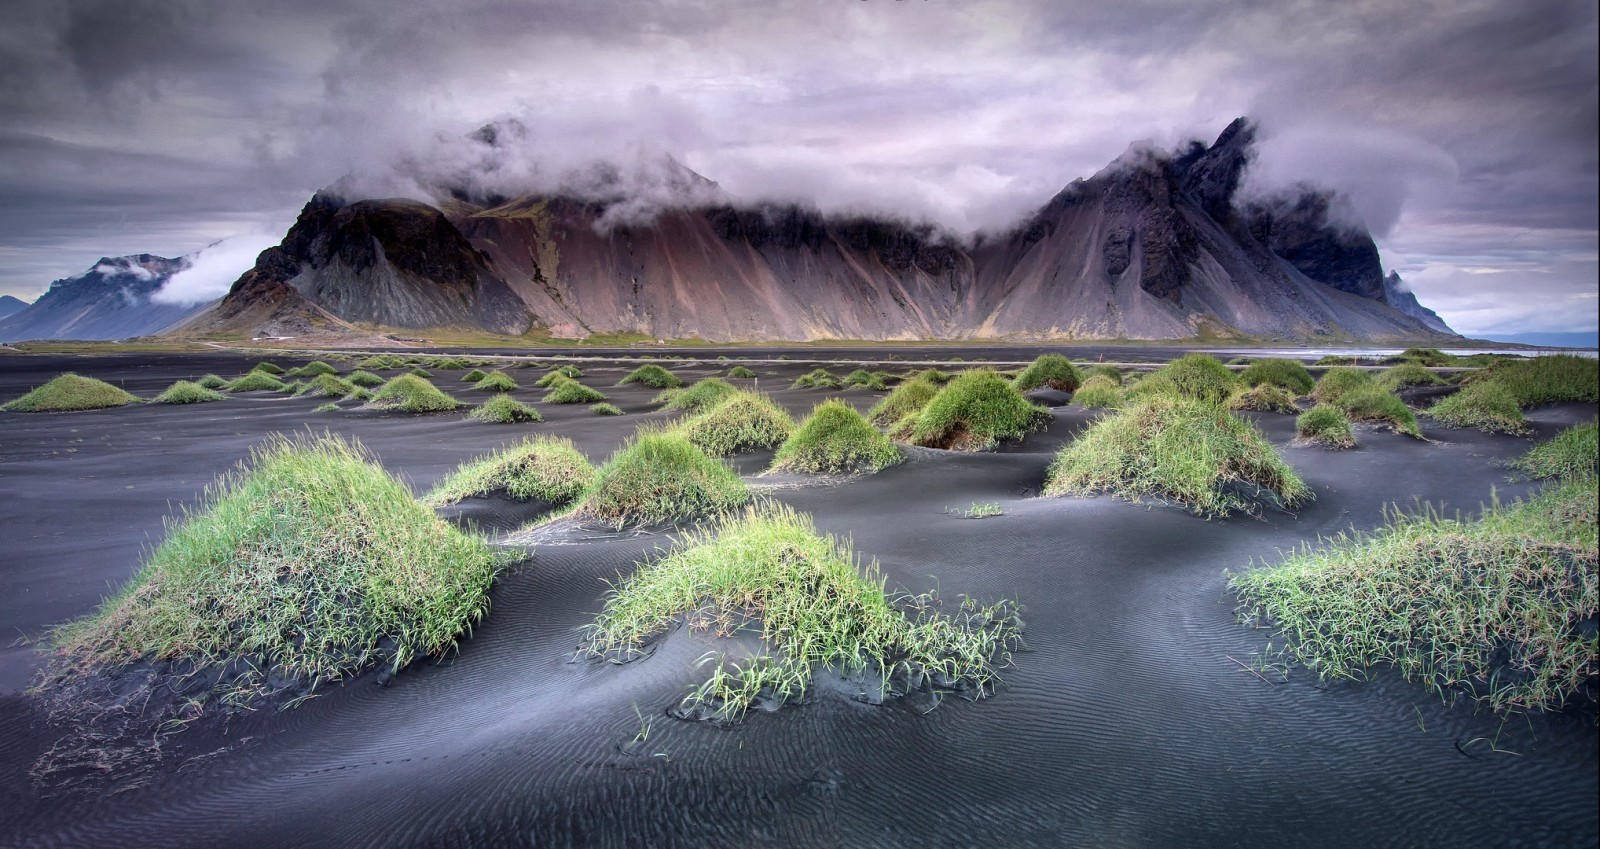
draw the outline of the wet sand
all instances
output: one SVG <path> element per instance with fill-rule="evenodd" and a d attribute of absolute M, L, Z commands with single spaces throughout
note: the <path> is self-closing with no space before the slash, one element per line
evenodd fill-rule
<path fill-rule="evenodd" d="M 584 375 L 627 415 L 596 417 L 583 405 L 540 405 L 535 369 L 512 371 L 547 421 L 533 425 L 485 426 L 457 414 L 310 413 L 324 400 L 256 394 L 190 407 L 143 407 L 60 414 L 0 414 L 0 506 L 6 542 L 0 568 L 0 678 L 0 846 L 1337 846 L 1592 845 L 1600 838 L 1594 710 L 1502 722 L 1382 673 L 1371 681 L 1326 683 L 1303 671 L 1269 685 L 1238 666 L 1265 647 L 1269 634 L 1237 625 L 1223 570 L 1240 570 L 1321 535 L 1382 524 L 1384 505 L 1424 502 L 1466 512 L 1531 491 L 1497 466 L 1535 441 L 1423 425 L 1432 443 L 1370 430 L 1354 452 L 1292 447 L 1292 416 L 1253 416 L 1318 497 L 1300 512 L 1207 521 L 1171 507 L 1036 496 L 1051 457 L 1097 414 L 1061 407 L 1048 430 L 987 455 L 916 451 L 906 464 L 843 484 L 771 491 L 881 564 L 892 587 L 1024 604 L 1027 643 L 996 697 L 980 702 L 854 701 L 847 686 L 820 686 L 811 700 L 725 728 L 665 716 L 695 678 L 704 638 L 675 630 L 650 659 L 622 666 L 570 662 L 578 631 L 600 607 L 608 581 L 671 539 L 657 534 L 543 545 L 494 587 L 490 616 L 445 663 L 413 665 L 384 688 L 369 673 L 298 707 L 175 734 L 155 771 L 129 790 L 114 775 L 91 793 L 59 793 L 31 782 L 26 770 L 56 739 L 23 690 L 38 660 L 32 645 L 11 642 L 88 611 L 133 573 L 169 516 L 273 431 L 315 429 L 356 436 L 421 491 L 464 460 L 533 432 L 567 435 L 599 463 L 641 422 L 667 418 L 648 406 L 654 389 L 612 386 L 631 366 L 595 363 Z M 238 374 L 260 359 L 221 354 L 0 358 L 0 399 L 7 400 L 67 369 L 112 381 L 148 398 L 177 378 Z M 865 409 L 881 393 L 786 389 L 817 358 L 1028 360 L 1033 351 L 809 351 L 758 368 L 761 386 L 797 414 L 835 394 Z M 495 532 L 525 521 L 528 508 L 477 498 L 461 511 Z M 1539 439 L 1595 415 L 1595 405 L 1558 405 L 1529 412 Z M 977 502 L 999 502 L 1004 515 L 972 521 L 950 515 Z M 435 382 L 465 400 L 478 400 L 454 372 L 437 372 Z M 687 380 L 722 372 L 730 362 L 673 369 Z M 653 722 L 647 746 L 629 746 L 641 724 L 636 708 Z M 760 455 L 739 458 L 741 472 L 758 471 Z"/>

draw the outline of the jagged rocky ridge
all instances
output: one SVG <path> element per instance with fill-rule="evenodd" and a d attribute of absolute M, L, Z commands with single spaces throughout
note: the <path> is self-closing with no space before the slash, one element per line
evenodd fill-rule
<path fill-rule="evenodd" d="M 931 227 L 860 217 L 832 217 L 798 206 L 741 207 L 718 201 L 713 184 L 688 171 L 666 182 L 681 202 L 655 200 L 648 216 L 619 215 L 630 199 L 556 194 L 485 198 L 443 193 L 436 206 L 406 200 L 343 199 L 331 190 L 314 196 L 280 246 L 266 251 L 216 308 L 186 324 L 186 331 L 294 335 L 348 322 L 402 328 L 459 327 L 514 334 L 538 328 L 560 338 L 612 332 L 713 340 L 1148 339 L 1247 336 L 1288 341 L 1399 341 L 1451 336 L 1451 331 L 1384 272 L 1370 235 L 1331 222 L 1328 196 L 1314 191 L 1272 200 L 1242 200 L 1238 190 L 1252 155 L 1253 125 L 1240 118 L 1211 145 L 1197 143 L 1179 153 L 1134 149 L 1088 180 L 1074 181 L 1013 231 L 962 242 Z M 496 144 L 495 134 L 479 134 L 477 143 Z"/>
<path fill-rule="evenodd" d="M 31 304 L 0 321 L 0 342 L 36 339 L 106 340 L 157 334 L 209 307 L 212 303 L 164 303 L 151 298 L 175 274 L 189 266 L 189 259 L 140 254 L 131 256 L 103 258 L 82 274 L 56 281 Z"/>

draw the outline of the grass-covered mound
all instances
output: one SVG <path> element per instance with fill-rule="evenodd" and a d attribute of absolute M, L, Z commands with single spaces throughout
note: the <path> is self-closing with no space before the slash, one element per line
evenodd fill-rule
<path fill-rule="evenodd" d="M 186 404 L 212 402 L 224 400 L 226 396 L 221 393 L 203 386 L 197 383 L 183 380 L 178 380 L 148 403 L 155 404 Z"/>
<path fill-rule="evenodd" d="M 709 409 L 684 421 L 678 429 L 691 443 L 712 457 L 723 457 L 750 450 L 774 448 L 781 445 L 794 431 L 795 425 L 788 412 L 765 395 L 748 392 L 737 391 Z"/>
<path fill-rule="evenodd" d="M 818 405 L 782 444 L 775 455 L 771 470 L 818 474 L 871 473 L 900 462 L 901 456 L 897 448 L 853 408 L 837 399 L 830 399 Z"/>
<path fill-rule="evenodd" d="M 707 410 L 739 392 L 734 386 L 719 378 L 711 377 L 700 380 L 686 388 L 664 390 L 653 402 L 661 405 L 664 410 L 698 413 Z"/>
<path fill-rule="evenodd" d="M 501 424 L 536 422 L 544 421 L 538 410 L 520 402 L 510 395 L 498 394 L 471 411 L 468 416 L 481 422 Z"/>
<path fill-rule="evenodd" d="M 251 370 L 256 372 L 260 372 L 271 375 L 277 376 L 285 374 L 285 370 L 281 367 L 271 362 L 259 362 Z"/>
<path fill-rule="evenodd" d="M 1161 395 L 1182 399 L 1195 400 L 1219 406 L 1225 403 L 1235 392 L 1244 387 L 1243 382 L 1218 359 L 1204 354 L 1189 354 L 1174 360 L 1140 380 L 1125 391 L 1130 399 L 1141 399 Z"/>
<path fill-rule="evenodd" d="M 237 663 L 238 677 L 222 681 L 231 700 L 247 702 L 267 692 L 269 676 L 311 688 L 381 663 L 396 671 L 418 656 L 443 654 L 486 612 L 489 587 L 502 560 L 484 541 L 456 530 L 414 499 L 405 485 L 387 473 L 360 444 L 326 437 L 275 438 L 253 451 L 249 460 L 206 491 L 201 506 L 177 520 L 131 582 L 92 615 L 56 632 L 55 677 L 136 661 L 189 661 L 199 668 Z"/>
<path fill-rule="evenodd" d="M 1251 362 L 1239 374 L 1240 379 L 1246 386 L 1255 387 L 1266 385 L 1276 386 L 1298 396 L 1308 394 L 1316 383 L 1304 365 L 1297 360 L 1278 358 L 1268 358 Z"/>
<path fill-rule="evenodd" d="M 621 409 L 612 404 L 602 402 L 590 406 L 590 411 L 598 415 L 614 416 L 624 414 Z"/>
<path fill-rule="evenodd" d="M 891 598 L 875 563 L 862 566 L 846 541 L 818 534 L 809 518 L 781 505 L 763 505 L 721 520 L 706 530 L 687 534 L 679 548 L 640 569 L 611 592 L 601 613 L 586 632 L 583 649 L 591 658 L 635 658 L 650 638 L 671 626 L 678 617 L 687 614 L 692 628 L 731 632 L 760 623 L 761 648 L 747 657 L 719 657 L 708 678 L 679 705 L 683 714 L 726 721 L 737 720 L 759 699 L 781 703 L 803 699 L 818 667 L 834 667 L 851 676 L 869 672 L 883 687 L 878 697 L 936 684 L 944 690 L 960 690 L 975 698 L 990 694 L 1017 641 L 1019 621 L 1008 605 L 983 607 L 969 601 L 949 613 L 936 612 L 932 596 Z"/>
<path fill-rule="evenodd" d="M 607 400 L 607 396 L 602 393 L 575 380 L 563 377 L 558 377 L 556 382 L 552 384 L 550 390 L 541 400 L 545 403 L 564 404 L 587 403 L 593 403 Z"/>
<path fill-rule="evenodd" d="M 879 371 L 871 371 L 858 367 L 843 378 L 843 385 L 850 387 L 858 387 L 876 391 L 888 391 L 888 381 L 892 378 L 887 372 Z"/>
<path fill-rule="evenodd" d="M 427 379 L 431 379 L 434 375 L 426 369 L 419 366 L 410 369 L 407 373 L 411 375 Z"/>
<path fill-rule="evenodd" d="M 1592 422 L 1565 429 L 1551 439 L 1537 446 L 1511 465 L 1534 479 L 1593 476 L 1600 470 L 1600 423 Z"/>
<path fill-rule="evenodd" d="M 842 388 L 843 382 L 839 377 L 822 368 L 817 368 L 796 379 L 791 385 L 791 389 L 810 388 L 837 389 Z"/>
<path fill-rule="evenodd" d="M 473 369 L 462 375 L 461 380 L 464 382 L 475 383 L 487 377 L 488 373 L 480 369 Z M 542 386 L 547 385 L 546 383 L 542 382 L 538 385 Z"/>
<path fill-rule="evenodd" d="M 1570 355 L 1551 355 L 1525 359 L 1502 359 L 1478 375 L 1479 380 L 1500 384 L 1511 393 L 1518 405 L 1524 409 L 1538 405 L 1563 402 L 1600 402 L 1600 360 Z"/>
<path fill-rule="evenodd" d="M 1207 402 L 1172 397 L 1157 397 L 1139 401 L 1123 411 L 1100 420 L 1057 454 L 1046 475 L 1045 496 L 1084 495 L 1105 492 L 1137 502 L 1148 496 L 1182 505 L 1203 516 L 1219 516 L 1236 511 L 1258 514 L 1260 499 L 1290 507 L 1312 497 L 1312 493 L 1255 426 Z"/>
<path fill-rule="evenodd" d="M 1079 372 L 1085 382 L 1095 377 L 1102 377 L 1117 386 L 1121 386 L 1123 382 L 1123 376 L 1120 370 L 1112 366 L 1101 364 L 1087 364 L 1079 367 Z"/>
<path fill-rule="evenodd" d="M 1332 403 L 1343 411 L 1351 421 L 1358 421 L 1388 426 L 1398 433 L 1418 438 L 1422 437 L 1415 415 L 1400 398 L 1374 385 L 1368 388 L 1344 394 Z"/>
<path fill-rule="evenodd" d="M 630 526 L 659 524 L 698 517 L 740 506 L 751 498 L 747 487 L 734 470 L 721 461 L 708 456 L 679 433 L 660 431 L 643 431 L 628 441 L 598 470 L 595 479 L 582 496 L 574 514 L 580 518 L 595 520 L 618 529 Z"/>
<path fill-rule="evenodd" d="M 1074 394 L 1072 401 L 1086 408 L 1115 408 L 1121 405 L 1124 393 L 1119 380 L 1114 381 L 1102 374 L 1096 374 L 1087 378 Z"/>
<path fill-rule="evenodd" d="M 332 374 L 324 374 L 306 382 L 296 389 L 295 395 L 309 395 L 313 397 L 319 397 L 342 398 L 347 397 L 356 390 L 356 386 L 350 382 Z"/>
<path fill-rule="evenodd" d="M 1227 402 L 1225 406 L 1230 410 L 1243 411 L 1269 412 L 1283 414 L 1296 414 L 1300 410 L 1295 404 L 1294 396 L 1290 391 L 1272 383 L 1262 383 L 1250 389 L 1237 391 Z"/>
<path fill-rule="evenodd" d="M 501 393 L 508 392 L 518 389 L 520 385 L 511 377 L 498 369 L 489 373 L 475 383 L 474 388 L 478 390 Z"/>
<path fill-rule="evenodd" d="M 367 405 L 370 409 L 415 413 L 439 412 L 458 409 L 463 403 L 440 390 L 426 379 L 410 374 L 403 374 L 391 379 L 376 391 Z"/>
<path fill-rule="evenodd" d="M 1376 382 L 1369 371 L 1345 367 L 1335 367 L 1327 370 L 1317 382 L 1310 394 L 1313 402 L 1337 404 L 1342 397 L 1351 393 L 1377 388 Z"/>
<path fill-rule="evenodd" d="M 1436 385 L 1446 385 L 1446 381 L 1427 368 L 1414 362 L 1405 362 L 1384 370 L 1375 379 L 1375 384 L 1386 391 L 1391 392 L 1413 386 Z"/>
<path fill-rule="evenodd" d="M 285 376 L 293 378 L 313 378 L 324 375 L 338 375 L 338 369 L 328 363 L 318 360 L 299 367 L 294 368 L 286 372 Z"/>
<path fill-rule="evenodd" d="M 727 373 L 727 378 L 748 379 L 756 378 L 758 374 L 745 366 L 733 366 Z"/>
<path fill-rule="evenodd" d="M 924 374 L 917 374 L 901 383 L 869 410 L 868 417 L 872 422 L 886 426 L 890 426 L 917 414 L 939 393 L 942 385 Z"/>
<path fill-rule="evenodd" d="M 208 373 L 194 382 L 203 388 L 215 390 L 225 390 L 229 384 L 228 380 L 220 376 L 213 373 Z"/>
<path fill-rule="evenodd" d="M 1574 478 L 1527 501 L 1491 509 L 1475 522 L 1432 515 L 1400 516 L 1374 534 L 1341 534 L 1320 548 L 1304 550 L 1280 564 L 1231 577 L 1245 618 L 1275 627 L 1288 639 L 1287 654 L 1327 678 L 1365 678 L 1370 667 L 1387 664 L 1450 699 L 1463 694 L 1496 710 L 1560 708 L 1578 698 L 1594 700 L 1600 666 L 1593 629 L 1600 593 L 1597 569 L 1596 483 L 1594 477 Z"/>
<path fill-rule="evenodd" d="M 1331 448 L 1346 449 L 1355 447 L 1357 443 L 1349 419 L 1341 408 L 1328 404 L 1319 404 L 1297 417 L 1296 421 L 1297 439 L 1305 443 Z"/>
<path fill-rule="evenodd" d="M 345 378 L 352 385 L 364 388 L 374 388 L 380 386 L 387 381 L 385 378 L 370 371 L 358 369 Z"/>
<path fill-rule="evenodd" d="M 595 469 L 569 439 L 546 435 L 526 438 L 503 449 L 469 461 L 430 490 L 422 499 L 425 504 L 437 506 L 458 502 L 465 498 L 503 493 L 512 499 L 520 501 L 536 499 L 560 505 L 574 501 L 595 479 Z"/>
<path fill-rule="evenodd" d="M 684 385 L 682 380 L 663 367 L 651 363 L 640 367 L 631 372 L 620 381 L 619 385 L 636 383 L 658 389 L 678 388 Z"/>
<path fill-rule="evenodd" d="M 449 357 L 438 357 L 429 361 L 428 364 L 431 368 L 438 370 L 460 370 L 468 368 L 467 363 L 459 358 Z"/>
<path fill-rule="evenodd" d="M 118 387 L 100 380 L 67 372 L 1 406 L 0 410 L 19 412 L 79 411 L 123 406 L 140 402 L 138 397 Z"/>
<path fill-rule="evenodd" d="M 1518 434 L 1527 432 L 1528 426 L 1516 398 L 1506 386 L 1496 381 L 1481 381 L 1469 384 L 1460 391 L 1443 399 L 1425 411 L 1427 416 L 1451 427 L 1479 429 L 1488 432 L 1500 432 Z"/>
<path fill-rule="evenodd" d="M 1083 376 L 1066 357 L 1056 354 L 1046 354 L 1037 358 L 1014 379 L 1013 384 L 1019 392 L 1026 392 L 1041 387 L 1047 387 L 1061 392 L 1072 393 L 1080 387 L 1083 381 Z"/>
<path fill-rule="evenodd" d="M 227 392 L 265 391 L 280 392 L 286 388 L 286 384 L 272 375 L 262 371 L 253 371 L 227 384 Z"/>
<path fill-rule="evenodd" d="M 368 357 L 357 363 L 357 368 L 373 370 L 386 370 L 402 368 L 406 367 L 407 363 L 405 359 L 393 355 L 381 354 Z"/>
<path fill-rule="evenodd" d="M 910 431 L 910 440 L 921 446 L 958 450 L 988 450 L 1001 441 L 1019 439 L 1049 421 L 1050 415 L 1024 398 L 1015 386 L 989 369 L 976 369 L 961 373 L 948 383 L 920 411 Z"/>
<path fill-rule="evenodd" d="M 560 376 L 575 380 L 584 377 L 584 372 L 576 366 L 571 364 L 554 365 L 542 376 L 536 386 L 548 386 L 555 376 Z"/>

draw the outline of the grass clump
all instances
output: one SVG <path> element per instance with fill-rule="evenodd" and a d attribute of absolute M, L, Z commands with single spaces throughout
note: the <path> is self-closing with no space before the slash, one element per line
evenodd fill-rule
<path fill-rule="evenodd" d="M 659 524 L 693 518 L 734 508 L 750 500 L 749 490 L 735 471 L 722 461 L 709 457 L 681 434 L 665 431 L 642 431 L 629 440 L 599 469 L 592 483 L 583 494 L 574 514 L 619 529 L 630 526 Z"/>
<path fill-rule="evenodd" d="M 1335 403 L 1351 420 L 1386 425 L 1398 433 L 1418 438 L 1423 438 L 1414 413 L 1395 395 L 1373 385 L 1373 387 L 1344 395 Z"/>
<path fill-rule="evenodd" d="M 195 381 L 195 384 L 207 389 L 216 390 L 225 390 L 229 384 L 228 380 L 212 373 L 209 373 Z"/>
<path fill-rule="evenodd" d="M 1473 376 L 1473 383 L 1484 382 L 1497 383 L 1511 393 L 1519 407 L 1526 408 L 1543 404 L 1563 402 L 1600 402 L 1600 361 L 1571 355 L 1551 355 L 1527 359 L 1503 359 Z"/>
<path fill-rule="evenodd" d="M 121 388 L 100 380 L 67 372 L 5 404 L 0 409 L 15 412 L 35 412 L 76 411 L 116 407 L 137 403 L 142 400 Z"/>
<path fill-rule="evenodd" d="M 471 460 L 433 487 L 422 499 L 423 503 L 436 507 L 458 502 L 469 497 L 503 493 L 513 500 L 524 501 L 535 499 L 560 505 L 572 502 L 595 480 L 595 469 L 569 439 L 545 435 L 526 438 L 503 449 Z"/>
<path fill-rule="evenodd" d="M 1537 446 L 1511 465 L 1534 479 L 1594 476 L 1600 468 L 1600 423 L 1592 422 L 1567 428 L 1551 439 Z"/>
<path fill-rule="evenodd" d="M 1525 502 L 1489 508 L 1479 520 L 1445 519 L 1430 511 L 1415 516 L 1397 516 L 1373 534 L 1341 534 L 1314 550 L 1309 547 L 1276 566 L 1254 569 L 1230 578 L 1244 621 L 1269 624 L 1287 638 L 1286 653 L 1324 678 L 1363 678 L 1370 667 L 1386 663 L 1450 700 L 1460 694 L 1496 710 L 1557 710 L 1581 696 L 1594 700 L 1600 644 L 1583 623 L 1595 621 L 1600 586 L 1597 571 L 1596 478 L 1573 478 Z"/>
<path fill-rule="evenodd" d="M 687 534 L 678 549 L 641 568 L 611 591 L 604 608 L 587 630 L 580 651 L 593 658 L 628 659 L 638 656 L 649 639 L 686 615 L 692 629 L 728 633 L 759 626 L 761 647 L 737 658 L 719 657 L 709 677 L 679 704 L 679 715 L 726 721 L 738 720 L 757 701 L 784 703 L 803 699 L 818 667 L 833 667 L 850 676 L 872 675 L 881 688 L 877 697 L 924 688 L 962 692 L 975 699 L 991 694 L 1017 640 L 1020 622 L 1010 605 L 981 606 L 969 599 L 950 613 L 939 612 L 933 596 L 890 596 L 875 561 L 863 567 L 847 542 L 818 534 L 808 516 L 771 503 L 719 520 L 712 528 Z"/>
<path fill-rule="evenodd" d="M 612 404 L 603 402 L 591 405 L 589 409 L 597 415 L 614 416 L 624 414 L 621 409 Z"/>
<path fill-rule="evenodd" d="M 250 370 L 276 376 L 285 374 L 285 370 L 281 367 L 271 362 L 259 362 Z"/>
<path fill-rule="evenodd" d="M 336 402 L 327 402 L 312 409 L 311 413 L 321 413 L 338 411 L 340 408 Z"/>
<path fill-rule="evenodd" d="M 796 379 L 791 385 L 790 389 L 811 388 L 836 389 L 842 388 L 843 382 L 839 377 L 822 368 L 817 368 Z"/>
<path fill-rule="evenodd" d="M 357 363 L 357 368 L 373 370 L 388 370 L 406 367 L 406 361 L 393 355 L 382 354 L 368 357 Z"/>
<path fill-rule="evenodd" d="M 703 379 L 686 388 L 664 390 L 652 403 L 662 404 L 662 409 L 695 413 L 707 410 L 740 391 L 733 386 L 720 378 L 711 377 Z"/>
<path fill-rule="evenodd" d="M 1201 516 L 1221 516 L 1235 511 L 1258 514 L 1257 499 L 1264 499 L 1289 507 L 1313 497 L 1295 471 L 1282 461 L 1258 428 L 1211 404 L 1191 399 L 1159 397 L 1142 400 L 1117 414 L 1101 419 L 1059 452 L 1048 469 L 1044 495 L 1086 495 L 1103 491 L 1138 503 L 1146 495 L 1185 506 Z"/>
<path fill-rule="evenodd" d="M 298 395 L 307 388 L 308 383 L 303 381 L 292 381 L 284 384 L 282 389 L 278 391 L 283 394 L 294 395 Z"/>
<path fill-rule="evenodd" d="M 1458 358 L 1433 348 L 1408 348 L 1392 359 L 1395 361 L 1413 364 L 1423 367 L 1442 367 L 1457 364 Z"/>
<path fill-rule="evenodd" d="M 1095 374 L 1086 379 L 1073 396 L 1073 401 L 1086 408 L 1116 408 L 1123 403 L 1124 393 L 1119 381 L 1115 382 L 1102 374 Z"/>
<path fill-rule="evenodd" d="M 1014 385 L 987 369 L 975 369 L 960 374 L 947 384 L 918 414 L 910 433 L 910 439 L 918 445 L 957 450 L 988 450 L 1002 440 L 1019 439 L 1049 420 L 1049 414 L 1025 399 Z"/>
<path fill-rule="evenodd" d="M 1330 404 L 1319 404 L 1296 418 L 1297 438 L 1303 442 L 1330 448 L 1345 449 L 1356 447 L 1357 443 L 1348 418 L 1342 409 Z"/>
<path fill-rule="evenodd" d="M 361 445 L 332 436 L 287 438 L 279 436 L 254 450 L 248 461 L 207 489 L 200 507 L 171 522 L 167 536 L 128 585 L 93 614 L 56 632 L 51 678 L 59 680 L 98 668 L 114 668 L 134 660 L 191 662 L 198 667 L 230 666 L 239 672 L 219 679 L 228 699 L 243 704 L 269 693 L 270 682 L 286 678 L 311 689 L 381 663 L 396 671 L 418 656 L 445 653 L 488 609 L 488 589 L 503 560 L 482 540 L 458 531 L 415 500 L 404 484 L 387 473 Z"/>
<path fill-rule="evenodd" d="M 487 377 L 488 373 L 480 369 L 475 368 L 462 375 L 461 380 L 465 382 L 475 383 Z M 540 383 L 541 387 L 547 384 Z"/>
<path fill-rule="evenodd" d="M 845 386 L 860 387 L 875 391 L 888 391 L 888 386 L 887 382 L 891 377 L 888 373 L 880 371 L 871 371 L 861 368 L 857 368 L 845 376 L 842 381 Z"/>
<path fill-rule="evenodd" d="M 432 359 L 429 363 L 431 368 L 439 370 L 460 370 L 468 368 L 467 363 L 459 358 L 449 357 L 440 357 Z"/>
<path fill-rule="evenodd" d="M 183 380 L 178 380 L 148 403 L 155 404 L 186 404 L 210 402 L 224 400 L 226 396 L 219 392 L 202 386 L 197 383 Z"/>
<path fill-rule="evenodd" d="M 411 375 L 427 379 L 431 379 L 434 375 L 428 370 L 419 366 L 411 368 L 407 373 Z"/>
<path fill-rule="evenodd" d="M 1046 354 L 1037 358 L 1014 379 L 1013 386 L 1020 392 L 1026 392 L 1043 386 L 1062 392 L 1070 393 L 1076 391 L 1083 383 L 1083 376 L 1066 357 L 1056 354 Z"/>
<path fill-rule="evenodd" d="M 712 407 L 683 422 L 678 429 L 691 443 L 712 457 L 723 457 L 754 449 L 771 449 L 781 445 L 794 432 L 795 424 L 788 412 L 765 395 L 748 392 L 736 391 Z"/>
<path fill-rule="evenodd" d="M 756 372 L 744 366 L 733 366 L 727 373 L 727 378 L 750 379 L 758 377 Z"/>
<path fill-rule="evenodd" d="M 1096 364 L 1092 365 L 1085 365 L 1079 368 L 1079 372 L 1085 382 L 1094 377 L 1101 377 L 1105 378 L 1116 386 L 1121 386 L 1123 379 L 1122 373 L 1116 368 L 1109 365 Z"/>
<path fill-rule="evenodd" d="M 354 384 L 335 375 L 329 374 L 323 374 L 300 385 L 296 390 L 295 395 L 309 395 L 313 397 L 324 397 L 341 398 L 346 397 L 357 388 Z"/>
<path fill-rule="evenodd" d="M 816 474 L 872 473 L 900 462 L 901 456 L 898 449 L 853 408 L 838 399 L 830 399 L 818 405 L 781 445 L 775 455 L 771 470 Z"/>
<path fill-rule="evenodd" d="M 544 421 L 538 410 L 520 402 L 508 394 L 498 394 L 471 411 L 468 416 L 481 422 L 503 424 L 537 422 Z"/>
<path fill-rule="evenodd" d="M 1445 385 L 1446 381 L 1427 368 L 1414 362 L 1405 362 L 1384 370 L 1375 379 L 1375 384 L 1386 391 L 1393 392 L 1405 387 L 1424 385 Z"/>
<path fill-rule="evenodd" d="M 1313 401 L 1317 403 L 1326 403 L 1337 404 L 1343 396 L 1356 392 L 1369 390 L 1377 387 L 1372 375 L 1365 370 L 1343 367 L 1329 368 L 1317 382 L 1310 394 Z"/>
<path fill-rule="evenodd" d="M 549 392 L 541 400 L 545 403 L 564 404 L 585 403 L 593 403 L 607 400 L 607 396 L 596 390 L 569 378 L 561 377 L 552 385 Z"/>
<path fill-rule="evenodd" d="M 889 426 L 916 415 L 940 392 L 941 385 L 924 374 L 919 373 L 901 383 L 892 391 L 869 410 L 868 417 L 873 423 Z"/>
<path fill-rule="evenodd" d="M 253 371 L 227 384 L 227 391 L 232 392 L 259 391 L 266 391 L 281 392 L 286 388 L 286 384 L 270 374 L 262 371 Z"/>
<path fill-rule="evenodd" d="M 1477 429 L 1488 432 L 1500 432 L 1520 434 L 1529 430 L 1514 393 L 1502 383 L 1491 380 L 1471 383 L 1458 392 L 1443 399 L 1425 412 L 1430 418 L 1452 427 Z"/>
<path fill-rule="evenodd" d="M 550 368 L 550 374 L 558 374 L 570 379 L 580 379 L 584 376 L 584 372 L 576 366 L 571 364 L 564 364 Z"/>
<path fill-rule="evenodd" d="M 318 360 L 290 370 L 284 376 L 295 378 L 313 378 L 324 375 L 338 375 L 338 369 L 325 362 Z"/>
<path fill-rule="evenodd" d="M 386 379 L 370 371 L 358 369 L 345 378 L 352 385 L 364 388 L 374 388 L 380 386 L 387 381 Z"/>
<path fill-rule="evenodd" d="M 663 367 L 651 363 L 640 367 L 631 372 L 620 381 L 619 385 L 636 383 L 658 389 L 678 388 L 684 385 L 682 380 Z"/>
<path fill-rule="evenodd" d="M 1202 354 L 1189 354 L 1174 360 L 1142 379 L 1127 391 L 1129 398 L 1145 398 L 1157 395 L 1165 395 L 1222 406 L 1243 385 L 1242 381 L 1216 358 Z"/>
<path fill-rule="evenodd" d="M 1239 374 L 1239 379 L 1248 386 L 1253 387 L 1272 385 L 1288 391 L 1296 396 L 1308 394 L 1313 389 L 1315 382 L 1310 373 L 1303 364 L 1296 360 L 1279 358 L 1266 358 L 1249 363 Z"/>
<path fill-rule="evenodd" d="M 1240 411 L 1244 410 L 1285 414 L 1294 414 L 1300 412 L 1294 401 L 1294 396 L 1290 391 L 1272 383 L 1262 383 L 1250 389 L 1238 391 L 1228 400 L 1226 407 L 1231 410 Z"/>
<path fill-rule="evenodd" d="M 474 388 L 478 390 L 501 393 L 513 391 L 519 387 L 515 380 L 502 371 L 496 370 L 487 374 L 475 383 Z"/>
<path fill-rule="evenodd" d="M 380 388 L 366 404 L 370 409 L 415 413 L 437 412 L 455 410 L 462 406 L 461 402 L 441 391 L 426 379 L 410 374 L 403 374 L 391 379 Z"/>
<path fill-rule="evenodd" d="M 370 401 L 374 396 L 373 390 L 361 387 L 356 387 L 350 394 L 346 396 L 346 400 L 350 400 L 364 403 Z"/>

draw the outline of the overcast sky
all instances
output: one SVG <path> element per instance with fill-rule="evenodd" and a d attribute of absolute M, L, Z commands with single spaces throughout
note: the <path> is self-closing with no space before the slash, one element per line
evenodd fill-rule
<path fill-rule="evenodd" d="M 1597 322 L 1597 17 L 1594 3 L 1513 0 L 1035 2 L 956 0 L 671 1 L 313 0 L 184 3 L 177 0 L 7 0 L 0 12 L 0 292 L 32 299 L 54 279 L 87 270 L 100 256 L 145 252 L 176 256 L 231 237 L 219 276 L 280 237 L 311 192 L 349 173 L 379 174 L 396 162 L 448 155 L 452 139 L 494 118 L 516 117 L 528 127 L 525 169 L 550 168 L 598 155 L 622 159 L 670 152 L 739 198 L 771 198 L 929 218 L 960 232 L 1002 226 L 1040 205 L 1070 180 L 1091 175 L 1139 140 L 1171 147 L 1188 138 L 1212 139 L 1234 116 L 1251 115 L 1263 128 L 1252 184 L 1266 187 L 1306 179 L 1343 191 L 1378 239 L 1385 263 L 1459 331 L 1594 330 Z"/>

